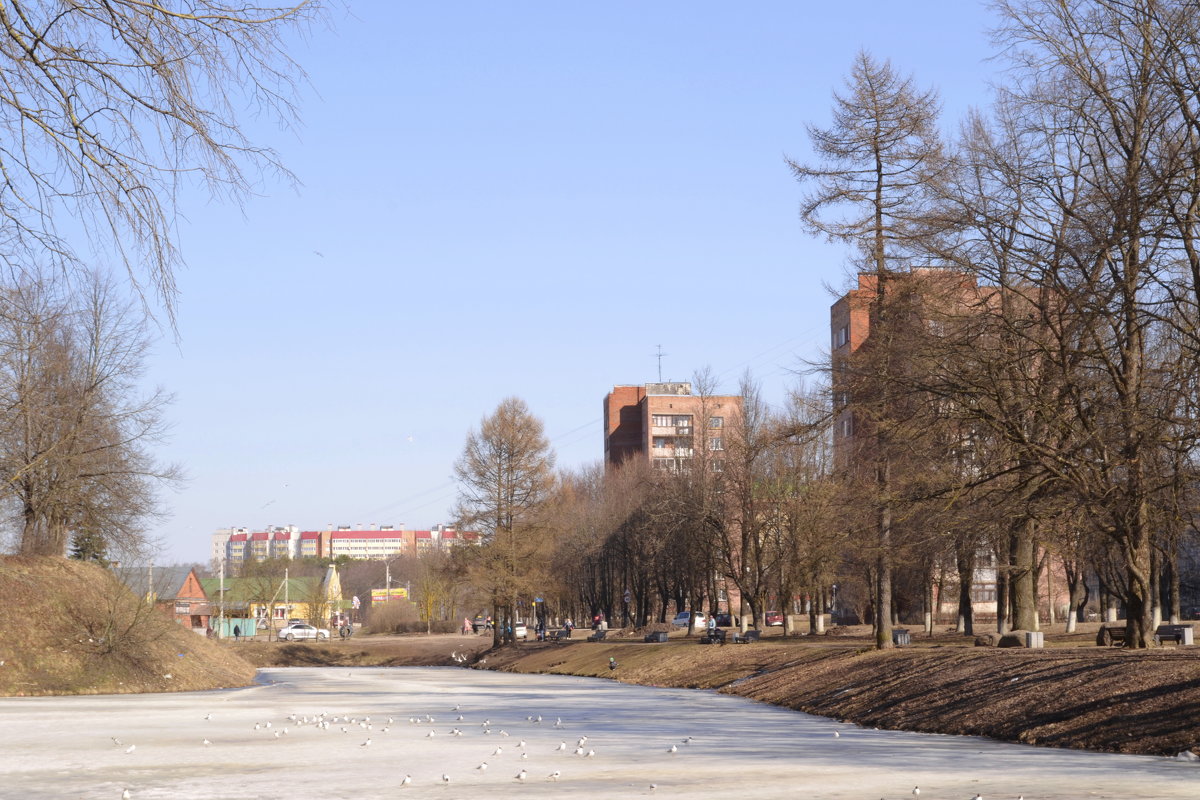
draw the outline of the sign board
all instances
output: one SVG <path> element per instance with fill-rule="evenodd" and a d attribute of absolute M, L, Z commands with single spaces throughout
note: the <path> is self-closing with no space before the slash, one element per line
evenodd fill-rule
<path fill-rule="evenodd" d="M 376 605 L 383 604 L 392 600 L 399 599 L 403 600 L 408 598 L 408 590 L 403 587 L 396 587 L 389 590 L 385 589 L 371 589 L 371 601 L 372 605 Z"/>

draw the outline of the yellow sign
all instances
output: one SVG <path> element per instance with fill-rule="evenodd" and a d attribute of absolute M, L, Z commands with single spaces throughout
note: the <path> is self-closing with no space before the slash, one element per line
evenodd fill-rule
<path fill-rule="evenodd" d="M 390 600 L 399 599 L 408 599 L 408 593 L 407 588 L 400 587 L 389 589 L 371 589 L 371 601 L 373 605 L 382 604 L 386 603 Z"/>

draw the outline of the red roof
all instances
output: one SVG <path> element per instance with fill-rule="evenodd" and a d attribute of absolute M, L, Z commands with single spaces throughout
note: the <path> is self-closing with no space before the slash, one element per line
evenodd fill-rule
<path fill-rule="evenodd" d="M 332 539 L 403 539 L 405 532 L 397 530 L 373 531 L 352 531 L 341 530 L 331 532 Z"/>
<path fill-rule="evenodd" d="M 319 539 L 320 535 L 318 532 L 303 532 L 299 535 L 301 540 L 312 540 Z"/>
<path fill-rule="evenodd" d="M 248 539 L 248 534 L 242 533 L 231 535 L 229 541 L 234 542 L 244 542 Z"/>

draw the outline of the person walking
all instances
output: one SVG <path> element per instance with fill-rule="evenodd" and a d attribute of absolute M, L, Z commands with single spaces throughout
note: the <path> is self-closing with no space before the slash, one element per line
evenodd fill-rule
<path fill-rule="evenodd" d="M 241 631 L 240 625 L 235 625 L 233 629 L 233 634 L 236 642 L 240 641 Z"/>

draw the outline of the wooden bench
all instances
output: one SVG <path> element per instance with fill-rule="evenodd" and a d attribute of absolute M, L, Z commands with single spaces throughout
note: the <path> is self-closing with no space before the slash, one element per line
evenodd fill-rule
<path fill-rule="evenodd" d="M 734 632 L 732 639 L 733 643 L 750 643 L 760 641 L 761 631 L 757 629 L 749 629 L 744 633 Z"/>
<path fill-rule="evenodd" d="M 699 641 L 700 644 L 708 644 L 717 643 L 723 645 L 726 641 L 726 633 L 725 629 L 715 628 L 706 631 Z"/>
<path fill-rule="evenodd" d="M 560 630 L 552 630 L 546 632 L 546 641 L 563 641 L 570 638 L 570 632 L 566 629 L 562 629 Z"/>
<path fill-rule="evenodd" d="M 598 642 L 604 640 L 607 632 L 607 630 L 601 629 L 595 631 L 587 637 L 587 641 L 592 642 Z"/>
<path fill-rule="evenodd" d="M 1181 646 L 1193 644 L 1193 629 L 1191 625 L 1178 625 L 1164 624 L 1157 627 L 1154 637 L 1156 644 L 1162 645 L 1164 641 L 1170 640 Z"/>
<path fill-rule="evenodd" d="M 1161 624 L 1156 630 L 1154 637 L 1155 643 L 1159 645 L 1168 640 L 1173 641 L 1178 645 L 1189 645 L 1193 643 L 1192 625 L 1179 625 Z M 1097 634 L 1097 646 L 1107 646 L 1124 644 L 1126 637 L 1125 623 L 1107 623 L 1102 625 Z"/>

